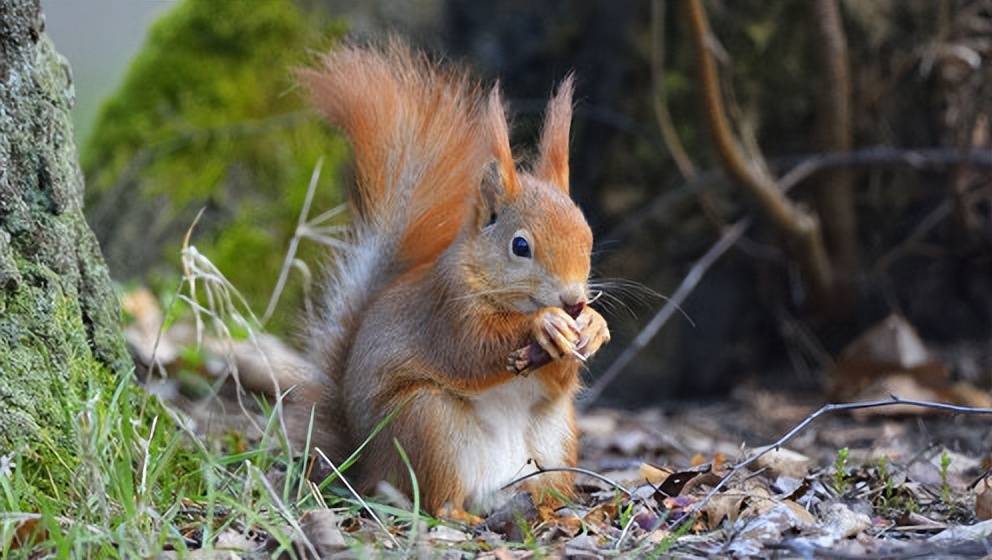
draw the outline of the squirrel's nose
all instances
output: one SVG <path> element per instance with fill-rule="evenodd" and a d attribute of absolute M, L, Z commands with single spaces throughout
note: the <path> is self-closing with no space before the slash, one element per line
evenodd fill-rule
<path fill-rule="evenodd" d="M 584 290 L 574 290 L 560 295 L 560 299 L 562 304 L 562 309 L 572 317 L 577 318 L 587 304 Z"/>

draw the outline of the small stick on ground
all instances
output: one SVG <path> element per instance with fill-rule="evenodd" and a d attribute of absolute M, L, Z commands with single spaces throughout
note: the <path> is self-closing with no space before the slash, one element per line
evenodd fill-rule
<path fill-rule="evenodd" d="M 570 472 L 587 476 L 594 478 L 603 482 L 626 494 L 630 498 L 635 499 L 636 497 L 633 492 L 617 482 L 605 476 L 590 470 L 578 467 L 559 467 L 545 468 L 537 465 L 537 470 L 517 478 L 502 486 L 500 490 L 505 490 L 515 485 L 534 477 L 549 473 L 562 472 Z"/>
<path fill-rule="evenodd" d="M 818 418 L 823 415 L 834 412 L 846 411 L 902 405 L 944 411 L 957 414 L 969 414 L 992 415 L 992 408 L 970 407 L 950 404 L 909 399 L 903 399 L 894 395 L 887 399 L 847 403 L 833 403 L 824 405 L 812 413 L 777 440 L 746 459 L 735 464 L 717 483 L 702 499 L 694 504 L 679 517 L 673 521 L 671 527 L 676 528 L 700 511 L 714 496 L 722 490 L 737 473 L 751 465 L 765 455 L 780 448 L 795 437 Z"/>
<path fill-rule="evenodd" d="M 352 486 L 343 475 L 338 468 L 325 454 L 320 448 L 314 447 L 315 453 L 319 455 L 330 467 L 337 477 L 348 489 L 356 499 L 369 514 L 395 546 L 402 551 L 402 547 L 398 541 L 388 529 L 371 507 Z"/>

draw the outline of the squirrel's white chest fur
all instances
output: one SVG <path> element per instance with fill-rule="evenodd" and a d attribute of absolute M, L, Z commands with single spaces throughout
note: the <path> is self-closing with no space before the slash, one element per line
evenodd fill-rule
<path fill-rule="evenodd" d="M 534 376 L 514 379 L 470 399 L 473 409 L 473 423 L 465 427 L 464 440 L 457 447 L 457 467 L 467 495 L 466 504 L 470 510 L 485 511 L 498 506 L 513 493 L 501 491 L 502 487 L 514 479 L 537 470 L 535 461 L 546 468 L 564 465 L 567 441 L 572 437 L 568 418 L 569 412 L 567 398 L 549 406 L 545 403 L 547 396 L 543 384 Z"/>

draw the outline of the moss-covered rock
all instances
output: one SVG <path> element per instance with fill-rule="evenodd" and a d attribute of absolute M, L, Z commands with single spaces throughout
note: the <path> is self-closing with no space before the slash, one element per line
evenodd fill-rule
<path fill-rule="evenodd" d="M 74 97 L 68 66 L 46 36 L 38 2 L 29 0 L 10 0 L 0 4 L 0 94 L 0 456 L 18 452 L 28 459 L 28 470 L 45 464 L 47 481 L 57 484 L 71 474 L 77 441 L 77 418 L 87 394 L 113 388 L 113 381 L 132 370 L 120 330 L 120 311 L 107 270 L 82 212 L 83 182 L 74 145 L 69 111 Z M 58 461 L 42 460 L 54 454 L 60 456 Z"/>
<path fill-rule="evenodd" d="M 257 310 L 263 306 L 272 290 L 304 197 L 311 172 L 320 157 L 325 157 L 324 180 L 313 208 L 327 208 L 336 201 L 336 189 L 328 187 L 345 155 L 345 145 L 314 116 L 306 112 L 293 82 L 293 68 L 307 62 L 339 34 L 337 24 L 299 10 L 290 0 L 255 2 L 184 0 L 155 24 L 117 93 L 106 103 L 83 150 L 83 164 L 90 186 L 87 210 L 114 275 L 121 279 L 162 275 L 164 262 L 175 271 L 182 237 L 200 208 L 207 209 L 197 229 L 196 244 L 240 289 Z M 301 288 L 291 285 L 284 300 L 288 311 L 300 298 Z M 276 318 L 273 327 L 286 326 L 294 313 L 286 312 Z"/>

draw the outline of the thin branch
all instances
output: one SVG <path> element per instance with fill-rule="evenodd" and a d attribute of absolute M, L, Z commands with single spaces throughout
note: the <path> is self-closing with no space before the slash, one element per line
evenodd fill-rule
<path fill-rule="evenodd" d="M 984 415 L 992 415 L 992 408 L 972 407 L 910 399 L 903 399 L 893 395 L 888 399 L 847 403 L 837 403 L 825 404 L 788 431 L 777 440 L 746 459 L 735 464 L 702 499 L 694 504 L 672 523 L 671 528 L 677 527 L 697 513 L 718 493 L 724 488 L 737 473 L 748 467 L 770 452 L 778 450 L 790 441 L 822 415 L 835 412 L 887 407 L 899 405 L 942 411 L 959 414 Z"/>
<path fill-rule="evenodd" d="M 792 253 L 799 263 L 814 294 L 821 302 L 828 293 L 833 283 L 833 269 L 822 238 L 819 223 L 815 216 L 804 211 L 784 195 L 772 177 L 767 173 L 761 172 L 762 165 L 753 165 L 748 162 L 733 134 L 720 92 L 716 67 L 709 45 L 709 26 L 701 0 L 684 0 L 688 10 L 690 23 L 689 27 L 697 57 L 700 87 L 705 103 L 705 118 L 718 153 L 728 174 L 747 189 L 759 202 L 767 215 L 788 240 Z"/>
<path fill-rule="evenodd" d="M 385 533 L 386 535 L 399 550 L 402 550 L 402 546 L 385 525 L 370 506 L 352 486 L 343 475 L 338 468 L 325 454 L 320 448 L 314 446 L 314 451 L 327 463 L 335 474 L 345 485 L 351 493 L 372 518 Z"/>
<path fill-rule="evenodd" d="M 886 146 L 874 146 L 843 153 L 816 153 L 797 156 L 775 158 L 768 161 L 774 170 L 789 169 L 779 181 L 779 187 L 784 191 L 789 191 L 800 183 L 822 172 L 842 167 L 860 168 L 867 167 L 908 167 L 918 170 L 939 170 L 956 166 L 992 170 L 992 150 L 975 149 L 964 153 L 955 148 L 936 147 L 932 148 L 898 148 Z M 685 181 L 679 186 L 661 192 L 605 235 L 599 237 L 599 244 L 616 244 L 626 239 L 634 232 L 640 231 L 641 225 L 664 209 L 676 207 L 681 199 L 711 184 L 726 181 L 726 176 L 721 169 L 709 169 L 698 172 L 694 179 Z"/>
<path fill-rule="evenodd" d="M 779 183 L 782 189 L 787 192 L 821 170 L 842 166 L 907 165 L 917 169 L 963 165 L 992 169 L 992 150 L 974 151 L 964 154 L 956 150 L 943 148 L 912 150 L 877 147 L 848 153 L 811 156 L 804 158 L 785 175 Z M 692 292 L 712 265 L 732 246 L 739 241 L 750 225 L 750 219 L 742 219 L 729 228 L 709 250 L 695 262 L 675 292 L 662 308 L 642 330 L 634 341 L 583 395 L 578 404 L 580 408 L 586 408 L 598 399 L 607 386 L 613 382 L 630 362 L 656 335 Z M 614 242 L 625 237 L 651 215 L 653 209 L 668 204 L 675 194 L 698 188 L 699 180 L 686 182 L 680 189 L 663 193 L 648 207 L 648 211 L 631 217 L 606 236 L 607 242 Z M 700 174 L 700 180 L 712 181 L 717 172 L 710 171 Z"/>
<path fill-rule="evenodd" d="M 812 7 L 818 39 L 817 48 L 823 75 L 817 101 L 816 134 L 819 148 L 829 152 L 848 152 L 853 144 L 851 105 L 851 86 L 847 42 L 838 0 L 816 0 Z M 848 312 L 853 301 L 853 279 L 859 260 L 853 178 L 849 170 L 842 167 L 821 177 L 815 189 L 817 213 L 822 221 L 823 231 L 836 271 L 832 307 L 840 314 Z"/>
<path fill-rule="evenodd" d="M 629 497 L 635 499 L 636 495 L 631 491 L 622 485 L 605 476 L 590 470 L 578 467 L 560 467 L 544 468 L 537 464 L 537 470 L 517 478 L 502 486 L 500 490 L 505 490 L 515 485 L 534 477 L 549 473 L 562 472 L 568 472 L 585 475 L 601 481 L 621 491 Z"/>
<path fill-rule="evenodd" d="M 676 290 L 663 307 L 640 332 L 634 340 L 596 381 L 594 385 L 583 394 L 578 404 L 583 409 L 596 400 L 603 391 L 650 342 L 692 292 L 712 265 L 739 240 L 751 224 L 751 220 L 746 218 L 739 221 L 725 231 L 720 238 L 700 259 L 695 262 Z"/>

